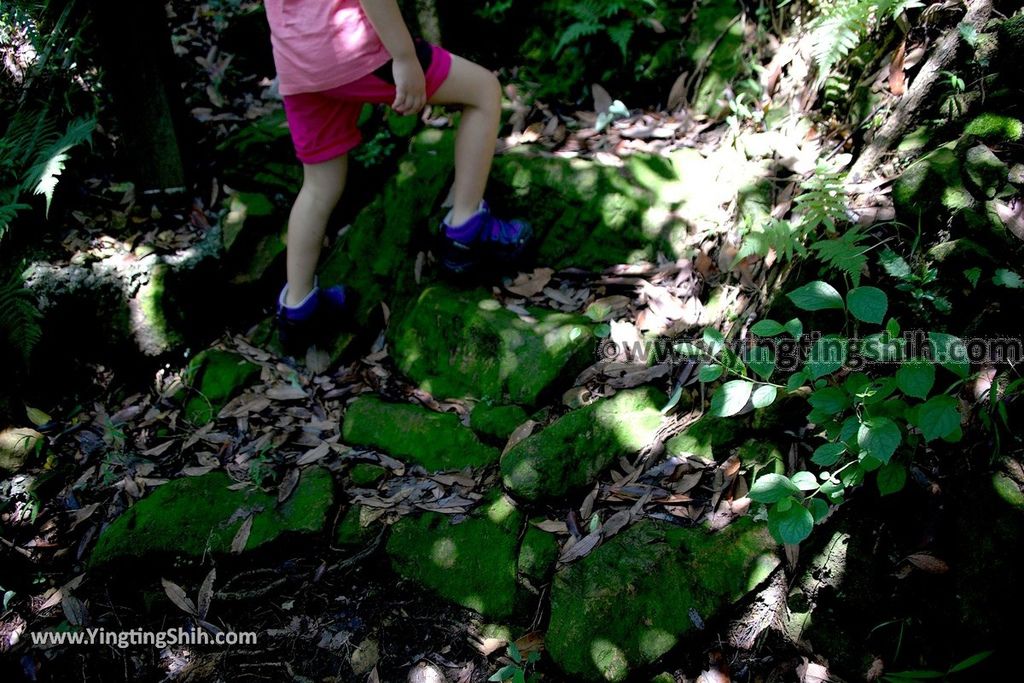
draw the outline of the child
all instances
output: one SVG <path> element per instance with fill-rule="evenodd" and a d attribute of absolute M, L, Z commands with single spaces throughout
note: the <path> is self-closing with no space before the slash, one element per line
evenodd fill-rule
<path fill-rule="evenodd" d="M 501 112 L 501 87 L 492 72 L 440 48 L 412 39 L 395 0 L 265 0 L 279 82 L 296 154 L 304 166 L 304 181 L 290 214 L 287 242 L 287 282 L 278 299 L 277 316 L 283 343 L 295 349 L 326 314 L 335 318 L 343 315 L 352 297 L 342 284 L 319 289 L 315 274 L 328 218 L 340 197 L 346 180 L 347 153 L 362 140 L 356 123 L 364 103 L 386 103 L 401 115 L 418 113 L 427 103 L 463 106 L 455 149 L 454 205 L 442 224 L 442 266 L 455 273 L 464 273 L 482 259 L 512 260 L 521 254 L 531 236 L 531 228 L 523 222 L 498 220 L 490 212 L 482 197 L 492 161 Z"/>

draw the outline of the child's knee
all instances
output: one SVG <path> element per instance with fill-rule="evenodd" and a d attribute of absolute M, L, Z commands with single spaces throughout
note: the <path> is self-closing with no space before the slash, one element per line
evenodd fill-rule
<path fill-rule="evenodd" d="M 501 110 L 502 90 L 500 82 L 496 76 L 491 72 L 487 72 L 487 74 L 483 79 L 482 87 L 480 89 L 479 101 L 477 104 L 480 108 L 499 115 Z"/>

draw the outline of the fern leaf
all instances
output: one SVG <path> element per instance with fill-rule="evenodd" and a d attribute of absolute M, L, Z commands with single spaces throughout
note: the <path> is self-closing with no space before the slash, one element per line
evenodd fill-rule
<path fill-rule="evenodd" d="M 5 283 L 0 285 L 0 336 L 5 340 L 8 347 L 18 353 L 25 365 L 29 364 L 32 352 L 42 337 L 40 322 L 42 316 L 37 307 L 33 295 L 25 289 L 20 274 L 16 273 Z"/>
<path fill-rule="evenodd" d="M 67 151 L 84 142 L 89 142 L 96 123 L 95 119 L 83 117 L 73 120 L 62 135 L 38 152 L 34 163 L 27 175 L 24 187 L 29 188 L 36 194 L 45 196 L 47 214 L 60 175 L 64 169 L 68 156 Z"/>
<path fill-rule="evenodd" d="M 856 228 L 852 228 L 837 238 L 819 241 L 811 245 L 811 249 L 817 253 L 817 257 L 825 264 L 826 268 L 846 273 L 850 278 L 854 286 L 859 286 L 861 273 L 867 261 L 866 254 L 869 248 L 860 243 L 865 236 Z"/>

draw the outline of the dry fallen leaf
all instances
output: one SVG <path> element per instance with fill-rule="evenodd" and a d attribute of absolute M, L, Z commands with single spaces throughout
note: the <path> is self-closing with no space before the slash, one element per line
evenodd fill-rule
<path fill-rule="evenodd" d="M 240 554 L 245 549 L 251 530 L 253 522 L 253 518 L 250 514 L 244 521 L 240 527 L 233 540 L 231 546 L 231 552 L 235 554 Z"/>
<path fill-rule="evenodd" d="M 943 574 L 949 571 L 949 567 L 947 563 L 931 554 L 922 552 L 909 555 L 906 560 L 919 569 L 928 573 L 935 574 Z"/>
<path fill-rule="evenodd" d="M 161 578 L 161 583 L 165 592 L 168 597 L 178 608 L 194 617 L 198 617 L 199 614 L 196 606 L 179 585 L 165 579 Z"/>

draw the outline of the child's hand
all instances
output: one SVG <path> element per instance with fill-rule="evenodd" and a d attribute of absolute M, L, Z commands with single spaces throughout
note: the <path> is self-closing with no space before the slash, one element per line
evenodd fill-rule
<path fill-rule="evenodd" d="M 406 59 L 394 59 L 393 64 L 393 75 L 396 88 L 396 98 L 392 106 L 395 111 L 402 115 L 414 114 L 420 111 L 426 105 L 426 88 L 425 77 L 422 67 L 414 56 Z"/>

